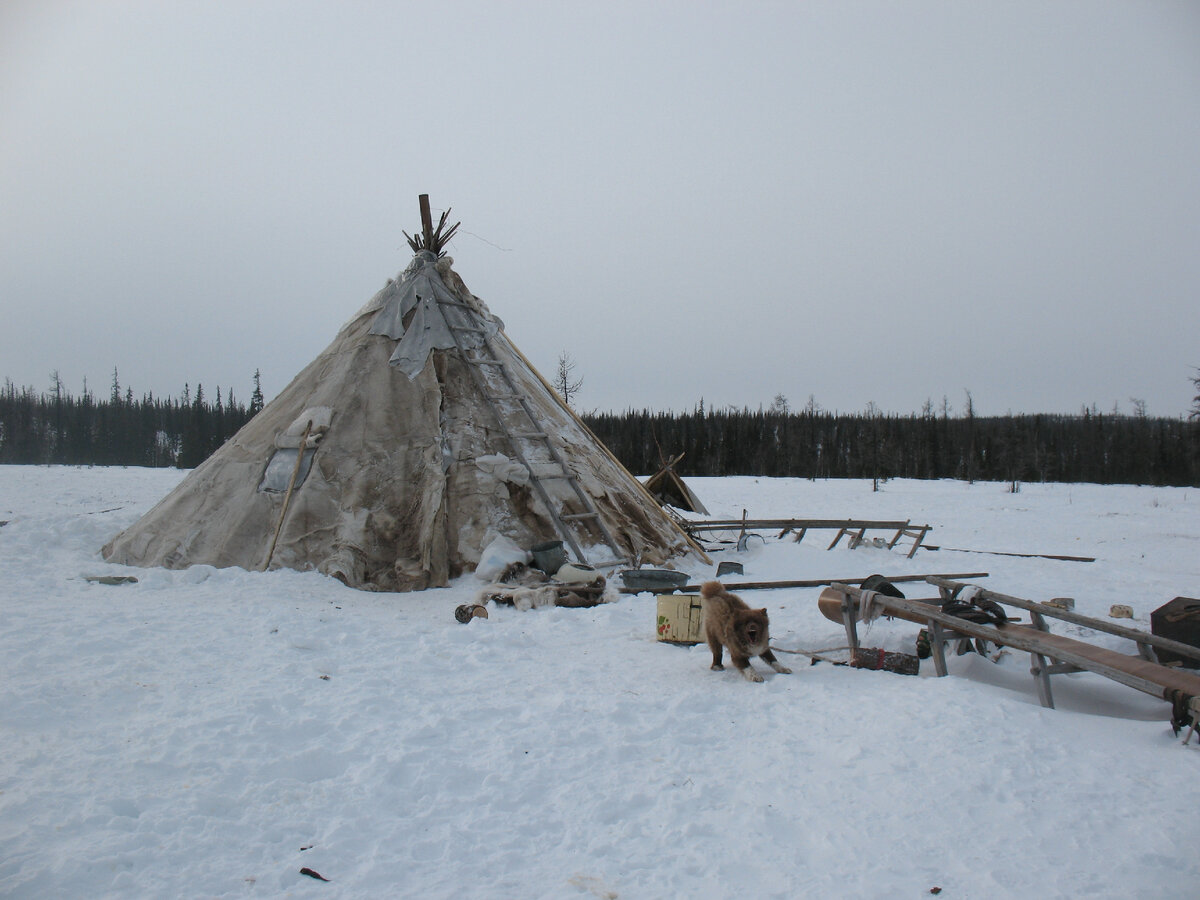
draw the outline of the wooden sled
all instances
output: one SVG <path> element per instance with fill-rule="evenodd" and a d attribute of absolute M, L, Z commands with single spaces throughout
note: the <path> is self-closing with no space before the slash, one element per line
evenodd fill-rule
<path fill-rule="evenodd" d="M 851 648 L 858 647 L 857 623 L 862 617 L 863 609 L 875 606 L 888 616 L 904 619 L 927 627 L 937 676 L 947 675 L 944 645 L 951 640 L 977 639 L 1031 653 L 1031 669 L 1043 707 L 1054 708 L 1050 679 L 1051 675 L 1088 670 L 1173 704 L 1173 723 L 1177 728 L 1190 721 L 1194 730 L 1200 720 L 1200 673 L 1159 665 L 1154 648 L 1168 650 L 1193 659 L 1200 659 L 1200 648 L 1042 604 L 978 588 L 975 598 L 1025 609 L 1031 614 L 1032 626 L 1009 622 L 1001 625 L 982 624 L 944 613 L 941 604 L 958 596 L 968 585 L 931 576 L 926 580 L 940 589 L 941 597 L 929 599 L 898 598 L 839 583 L 823 590 L 817 603 L 824 617 L 844 625 Z M 1048 616 L 1135 641 L 1139 655 L 1130 655 L 1050 632 L 1045 620 Z"/>
<path fill-rule="evenodd" d="M 851 550 L 868 543 L 881 548 L 893 549 L 902 538 L 911 538 L 913 542 L 906 555 L 911 560 L 933 526 L 913 524 L 909 521 L 798 519 L 747 519 L 744 513 L 742 519 L 704 520 L 682 520 L 682 527 L 696 539 L 703 532 L 739 531 L 739 545 L 743 541 L 748 529 L 777 531 L 779 539 L 794 533 L 794 541 L 801 542 L 809 530 L 837 530 L 837 534 L 827 548 L 831 550 L 846 536 Z M 871 530 L 894 532 L 890 538 L 868 538 L 866 533 Z"/>

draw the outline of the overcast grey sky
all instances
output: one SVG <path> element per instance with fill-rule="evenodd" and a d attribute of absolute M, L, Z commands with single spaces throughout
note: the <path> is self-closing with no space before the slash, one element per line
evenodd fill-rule
<path fill-rule="evenodd" d="M 0 17 L 0 376 L 44 390 L 57 369 L 70 390 L 107 394 L 114 365 L 135 393 L 180 394 L 186 381 L 248 398 L 256 367 L 269 397 L 280 390 L 410 255 L 401 232 L 419 227 L 419 192 L 464 224 L 449 250 L 464 281 L 504 319 L 510 336 L 549 378 L 562 351 L 576 359 L 581 409 L 759 407 L 781 392 L 798 408 L 812 395 L 824 409 L 914 412 L 927 400 L 962 410 L 968 389 L 980 414 L 1123 409 L 1138 397 L 1155 416 L 1186 413 L 1200 353 L 1200 4 L 1193 2 L 652 2 L 501 2 L 375 3 L 2 0 Z"/>

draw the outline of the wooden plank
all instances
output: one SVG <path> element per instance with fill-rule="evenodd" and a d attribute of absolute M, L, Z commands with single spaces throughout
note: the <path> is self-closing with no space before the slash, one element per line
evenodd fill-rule
<path fill-rule="evenodd" d="M 750 519 L 695 520 L 684 519 L 681 524 L 688 529 L 702 531 L 733 530 L 744 527 L 754 529 L 773 530 L 805 528 L 824 529 L 865 527 L 870 529 L 893 530 L 909 526 L 909 522 L 896 520 L 816 519 Z"/>
<path fill-rule="evenodd" d="M 914 542 L 908 554 L 909 560 L 915 555 L 917 550 L 922 546 L 922 543 L 931 526 L 925 525 L 919 527 L 919 533 L 905 532 L 911 534 L 914 538 Z"/>
<path fill-rule="evenodd" d="M 971 553 L 1026 558 L 1040 558 L 1061 561 L 1095 562 L 1095 558 L 1091 557 L 1051 554 L 993 551 L 979 550 L 926 545 L 925 549 L 932 551 L 944 550 L 954 552 Z"/>
<path fill-rule="evenodd" d="M 834 583 L 851 584 L 862 584 L 866 577 L 850 579 L 821 579 L 763 582 L 723 583 L 727 590 L 761 590 L 816 587 L 828 586 Z M 947 579 L 988 577 L 988 572 L 979 573 L 935 576 L 925 575 L 910 575 L 886 576 L 889 582 L 897 583 L 926 581 L 931 577 L 939 577 Z M 679 590 L 687 592 L 695 592 L 699 590 L 700 584 L 688 584 Z M 635 593 L 640 592 L 626 589 L 623 593 Z"/>

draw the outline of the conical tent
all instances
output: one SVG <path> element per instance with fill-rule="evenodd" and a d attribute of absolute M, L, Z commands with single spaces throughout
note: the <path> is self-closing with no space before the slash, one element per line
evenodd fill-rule
<path fill-rule="evenodd" d="M 258 414 L 141 519 L 102 548 L 106 560 L 122 564 L 182 568 L 194 564 L 321 571 L 358 588 L 399 591 L 438 586 L 475 567 L 485 549 L 500 536 L 524 548 L 562 539 L 577 561 L 599 566 L 646 563 L 660 566 L 675 557 L 705 558 L 700 550 L 573 413 L 505 335 L 502 323 L 471 293 L 435 247 L 419 250 L 406 271 L 390 282 L 343 327 L 331 344 Z"/>

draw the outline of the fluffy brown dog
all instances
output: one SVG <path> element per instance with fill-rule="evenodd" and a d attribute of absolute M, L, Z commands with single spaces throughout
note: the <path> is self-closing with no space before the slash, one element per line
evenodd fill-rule
<path fill-rule="evenodd" d="M 728 647 L 733 664 L 746 679 L 753 682 L 763 682 L 763 677 L 751 668 L 749 663 L 751 656 L 758 656 L 780 674 L 790 674 L 791 670 L 779 663 L 769 647 L 768 615 L 766 609 L 751 609 L 737 596 L 726 591 L 719 581 L 710 581 L 700 586 L 706 638 L 713 654 L 712 670 L 723 670 L 723 647 Z"/>

